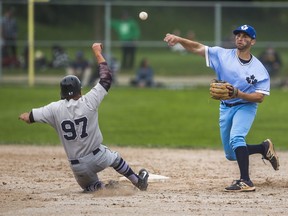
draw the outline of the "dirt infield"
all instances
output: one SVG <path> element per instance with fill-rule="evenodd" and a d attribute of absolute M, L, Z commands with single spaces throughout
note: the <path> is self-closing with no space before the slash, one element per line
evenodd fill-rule
<path fill-rule="evenodd" d="M 288 174 L 287 169 L 288 165 L 287 152 L 278 152 L 280 159 L 280 170 L 275 172 L 269 164 L 265 165 L 259 155 L 251 156 L 250 163 L 251 177 L 256 187 L 256 192 L 244 193 L 232 193 L 224 192 L 223 188 L 228 185 L 239 175 L 236 162 L 230 162 L 225 159 L 222 151 L 210 150 L 143 149 L 114 147 L 110 148 L 117 151 L 127 160 L 132 168 L 137 171 L 144 166 L 151 173 L 171 177 L 165 181 L 150 182 L 148 190 L 143 192 L 134 189 L 128 181 L 120 181 L 117 189 L 104 190 L 94 193 L 83 193 L 74 179 L 62 147 L 10 146 L 1 146 L 0 157 L 1 175 L 0 190 L 1 194 L 0 209 L 0 215 L 10 216 L 26 216 L 30 215 L 45 216 L 113 215 L 121 216 L 134 215 L 155 215 L 159 216 L 176 215 L 254 215 L 271 215 L 275 216 L 288 214 Z M 119 176 L 111 167 L 99 174 L 104 183 L 110 180 L 119 180 Z"/>

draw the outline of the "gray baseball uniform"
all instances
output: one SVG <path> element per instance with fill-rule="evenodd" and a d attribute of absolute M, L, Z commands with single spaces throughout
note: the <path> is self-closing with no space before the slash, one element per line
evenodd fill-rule
<path fill-rule="evenodd" d="M 77 100 L 61 100 L 51 103 L 46 106 L 32 110 L 34 119 L 37 122 L 42 122 L 50 124 L 57 132 L 64 147 L 69 160 L 77 159 L 87 155 L 88 154 L 99 147 L 103 140 L 103 138 L 98 123 L 98 108 L 100 104 L 107 92 L 101 85 L 99 83 L 87 93 Z"/>
<path fill-rule="evenodd" d="M 108 167 L 119 163 L 120 157 L 118 153 L 110 151 L 106 146 L 102 145 L 103 138 L 98 123 L 98 108 L 101 102 L 107 94 L 107 92 L 100 83 L 99 83 L 87 93 L 77 100 L 60 100 L 56 102 L 53 102 L 43 107 L 32 109 L 33 117 L 35 122 L 41 122 L 50 124 L 56 130 L 63 145 L 69 161 L 71 162 L 71 168 L 79 185 L 84 189 L 89 185 L 93 185 L 99 181 L 97 173 Z M 88 161 L 94 161 L 88 165 L 90 166 L 87 166 Z M 90 173 L 88 176 L 84 173 Z M 96 150 L 98 154 L 94 154 Z"/>
<path fill-rule="evenodd" d="M 147 190 L 148 182 L 149 173 L 144 169 L 139 170 L 139 175 L 135 174 L 126 161 L 117 152 L 112 151 L 102 144 L 103 140 L 102 134 L 99 127 L 98 120 L 98 109 L 101 103 L 108 91 L 112 82 L 112 74 L 106 62 L 99 63 L 99 72 L 100 78 L 99 83 L 95 86 L 86 94 L 81 96 L 81 82 L 76 76 L 70 75 L 64 77 L 60 83 L 61 91 L 61 100 L 54 102 L 42 107 L 32 109 L 29 115 L 29 123 L 38 122 L 46 123 L 52 126 L 57 132 L 66 152 L 71 168 L 78 183 L 85 191 L 95 191 L 105 186 L 98 178 L 97 173 L 110 166 L 114 168 L 118 173 L 128 178 L 135 186 L 141 190 Z M 22 115 L 21 119 L 26 119 Z"/>

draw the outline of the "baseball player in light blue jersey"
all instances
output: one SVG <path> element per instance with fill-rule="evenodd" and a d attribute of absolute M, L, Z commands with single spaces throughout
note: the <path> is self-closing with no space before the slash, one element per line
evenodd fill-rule
<path fill-rule="evenodd" d="M 268 160 L 276 171 L 279 169 L 279 159 L 275 151 L 274 146 L 270 139 L 267 139 L 261 143 L 256 145 L 247 144 L 245 139 L 253 123 L 257 110 L 258 104 L 262 102 L 266 96 L 270 94 L 270 78 L 268 73 L 260 61 L 250 53 L 251 48 L 256 42 L 256 31 L 252 26 L 246 25 L 242 25 L 233 31 L 235 38 L 236 49 L 226 49 L 219 47 L 208 47 L 198 42 L 189 40 L 172 34 L 166 34 L 164 40 L 168 45 L 173 46 L 179 43 L 188 51 L 204 57 L 206 61 L 206 65 L 214 70 L 218 80 L 229 82 L 233 87 L 238 89 L 237 97 L 227 100 L 221 100 L 220 105 L 219 123 L 221 138 L 227 160 L 237 161 L 240 171 L 240 178 L 232 182 L 231 186 L 225 188 L 225 191 L 255 191 L 255 187 L 249 176 L 249 155 L 258 153 L 262 155 L 262 158 Z"/>
<path fill-rule="evenodd" d="M 50 124 L 57 132 L 66 152 L 71 168 L 78 183 L 85 192 L 90 192 L 105 188 L 106 185 L 99 180 L 97 173 L 108 167 L 113 167 L 116 171 L 130 180 L 132 184 L 141 190 L 146 190 L 148 185 L 148 179 L 149 175 L 146 169 L 139 170 L 139 175 L 135 174 L 126 161 L 121 157 L 119 153 L 111 150 L 102 144 L 103 140 L 102 134 L 99 127 L 98 120 L 98 109 L 102 101 L 107 94 L 112 82 L 112 74 L 102 54 L 102 45 L 99 43 L 94 43 L 92 47 L 95 56 L 99 65 L 99 70 L 100 80 L 89 92 L 84 95 L 81 94 L 81 82 L 75 75 L 69 75 L 63 78 L 60 83 L 61 93 L 61 100 L 49 104 L 39 108 L 35 108 L 30 112 L 22 113 L 18 118 L 28 123 L 40 122 Z"/>

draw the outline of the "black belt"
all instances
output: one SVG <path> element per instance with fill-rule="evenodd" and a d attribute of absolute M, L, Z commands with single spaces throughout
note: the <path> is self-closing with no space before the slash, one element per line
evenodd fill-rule
<path fill-rule="evenodd" d="M 231 107 L 243 104 L 246 104 L 241 102 L 231 103 L 226 103 L 222 101 L 221 100 L 221 104 L 222 104 L 228 107 Z"/>
<path fill-rule="evenodd" d="M 80 160 L 75 159 L 77 160 L 70 160 L 70 163 L 73 165 L 81 163 L 78 161 Z M 92 151 L 93 155 L 96 155 L 100 150 L 98 147 L 96 150 Z"/>

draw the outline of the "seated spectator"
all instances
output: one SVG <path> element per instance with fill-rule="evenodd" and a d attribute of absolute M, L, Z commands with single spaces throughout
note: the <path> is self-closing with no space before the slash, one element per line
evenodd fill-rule
<path fill-rule="evenodd" d="M 35 67 L 38 71 L 39 70 L 45 71 L 47 68 L 49 64 L 44 53 L 40 50 L 36 50 L 35 53 L 34 57 Z M 28 45 L 26 45 L 23 50 L 23 52 L 20 59 L 21 60 L 21 64 L 22 68 L 27 69 L 28 67 L 29 61 L 28 63 L 29 57 L 29 49 Z"/>
<path fill-rule="evenodd" d="M 280 71 L 282 64 L 282 63 L 281 59 L 279 55 L 273 47 L 269 47 L 261 53 L 259 57 L 259 59 L 265 67 L 267 70 L 271 77 L 275 77 Z"/>
<path fill-rule="evenodd" d="M 108 64 L 109 63 L 113 78 L 112 82 L 115 84 L 118 84 L 118 78 L 117 80 L 118 72 L 119 72 L 121 67 L 121 63 L 114 57 L 110 57 L 112 58 L 107 59 Z"/>
<path fill-rule="evenodd" d="M 113 78 L 112 82 L 115 84 L 119 83 L 118 82 L 117 77 L 121 67 L 121 64 L 117 58 L 111 55 L 112 56 L 107 56 L 104 53 L 104 57 L 105 57 L 107 62 L 110 67 L 110 69 L 112 73 Z"/>
<path fill-rule="evenodd" d="M 227 36 L 226 34 L 222 41 L 222 44 L 223 48 L 232 49 L 234 49 L 236 47 L 235 44 L 235 34 L 234 36 L 233 31 L 239 26 L 232 25 L 229 31 L 228 32 Z"/>
<path fill-rule="evenodd" d="M 120 72 L 120 67 L 121 65 L 119 61 L 113 56 L 109 57 L 109 55 L 102 54 L 106 60 L 112 73 L 112 79 L 113 85 L 117 85 L 118 84 L 118 80 L 117 78 L 119 70 Z M 99 83 L 99 66 L 98 68 L 96 64 L 96 67 L 93 67 L 92 72 L 93 70 L 90 80 L 90 84 L 93 85 L 95 85 L 98 81 Z"/>
<path fill-rule="evenodd" d="M 185 52 L 185 48 L 179 43 L 178 43 L 175 45 L 170 47 L 171 50 L 175 52 Z M 181 36 L 181 31 L 178 29 L 174 29 L 172 33 L 173 34 L 177 36 Z"/>
<path fill-rule="evenodd" d="M 37 50 L 35 53 L 35 65 L 36 69 L 45 70 L 47 69 L 47 60 L 44 54 L 41 50 Z"/>
<path fill-rule="evenodd" d="M 4 12 L 4 16 L 1 19 L 1 42 L 0 47 L 1 45 L 2 59 L 2 66 L 5 67 L 20 67 L 20 62 L 17 55 L 17 46 L 18 28 L 17 21 L 15 17 L 15 7 L 14 9 L 13 7 L 8 9 L 8 10 Z"/>
<path fill-rule="evenodd" d="M 69 60 L 68 56 L 65 52 L 63 48 L 57 45 L 54 45 L 52 48 L 52 58 L 51 67 L 54 68 L 59 68 L 64 67 L 66 68 L 68 66 Z"/>
<path fill-rule="evenodd" d="M 131 85 L 139 87 L 150 87 L 154 86 L 153 75 L 154 77 L 154 72 L 152 68 L 149 64 L 147 59 L 144 58 L 141 62 L 139 67 L 136 72 L 136 78 L 132 80 L 131 81 Z"/>
<path fill-rule="evenodd" d="M 186 36 L 187 39 L 195 41 L 196 39 L 196 35 L 194 31 L 192 30 L 188 30 Z"/>
<path fill-rule="evenodd" d="M 174 52 L 179 52 L 183 54 L 187 54 L 187 50 L 179 43 L 178 43 L 175 45 L 170 47 L 170 49 Z M 188 30 L 186 34 L 186 38 L 190 40 L 196 40 L 196 36 L 194 31 L 192 30 Z M 173 29 L 175 30 L 171 33 L 177 36 L 181 36 L 181 31 L 178 29 Z"/>
<path fill-rule="evenodd" d="M 89 61 L 85 59 L 84 54 L 82 51 L 78 51 L 76 54 L 76 56 L 75 60 L 71 61 L 67 68 L 67 74 L 70 75 L 74 75 L 78 77 L 81 81 L 83 87 L 90 85 L 91 83 L 92 67 Z"/>

